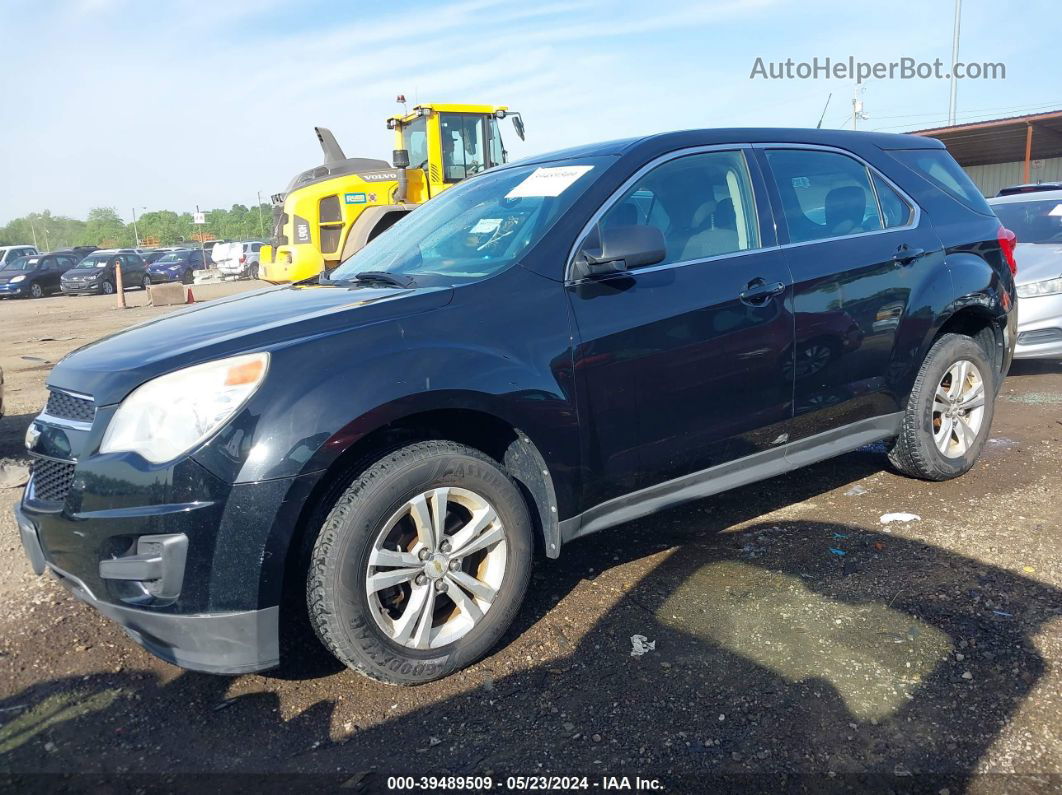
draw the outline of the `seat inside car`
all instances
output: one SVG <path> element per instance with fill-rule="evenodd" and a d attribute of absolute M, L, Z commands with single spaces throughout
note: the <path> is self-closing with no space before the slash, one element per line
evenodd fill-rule
<path fill-rule="evenodd" d="M 827 193 L 825 199 L 825 221 L 829 236 L 839 236 L 866 231 L 862 225 L 867 206 L 867 199 L 864 188 L 853 185 L 834 188 Z"/>

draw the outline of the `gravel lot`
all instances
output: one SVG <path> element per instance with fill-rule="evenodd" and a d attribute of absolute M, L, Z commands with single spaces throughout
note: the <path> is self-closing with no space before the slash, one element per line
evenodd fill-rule
<path fill-rule="evenodd" d="M 1016 364 L 1004 387 L 987 451 L 972 474 L 938 485 L 903 479 L 889 470 L 880 444 L 799 472 L 656 515 L 570 545 L 558 561 L 537 566 L 528 603 L 493 656 L 444 681 L 413 689 L 388 688 L 341 669 L 305 634 L 287 639 L 285 667 L 260 675 L 217 677 L 181 671 L 148 655 L 48 577 L 35 578 L 25 563 L 10 511 L 0 513 L 0 766 L 6 784 L 24 789 L 58 785 L 26 773 L 127 773 L 126 786 L 157 782 L 158 772 L 318 773 L 357 792 L 383 790 L 391 774 L 587 774 L 591 790 L 608 775 L 656 777 L 671 791 L 705 791 L 708 777 L 745 789 L 795 784 L 813 788 L 1058 792 L 1062 780 L 1062 362 Z M 7 417 L 0 421 L 0 463 L 23 463 L 22 436 L 44 401 L 44 380 L 51 364 L 72 348 L 168 310 L 146 307 L 143 293 L 129 292 L 130 310 L 113 310 L 113 298 L 89 297 L 0 302 L 0 363 L 7 377 Z M 883 525 L 878 518 L 888 512 L 912 512 L 921 519 Z M 653 647 L 633 657 L 632 635 Z M 18 488 L 0 491 L 4 506 L 18 499 Z M 209 289 L 224 292 L 253 286 L 238 282 Z"/>

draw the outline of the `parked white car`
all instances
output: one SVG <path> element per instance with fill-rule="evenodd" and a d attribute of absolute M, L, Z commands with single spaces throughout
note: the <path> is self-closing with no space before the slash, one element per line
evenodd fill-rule
<path fill-rule="evenodd" d="M 260 249 L 264 243 L 256 241 L 221 243 L 215 245 L 211 253 L 211 258 L 223 276 L 235 276 L 239 278 L 246 278 L 257 279 L 260 260 Z"/>
<path fill-rule="evenodd" d="M 35 255 L 40 253 L 35 246 L 23 245 L 14 245 L 12 246 L 4 246 L 0 247 L 0 269 L 2 269 L 8 264 L 21 257 Z"/>

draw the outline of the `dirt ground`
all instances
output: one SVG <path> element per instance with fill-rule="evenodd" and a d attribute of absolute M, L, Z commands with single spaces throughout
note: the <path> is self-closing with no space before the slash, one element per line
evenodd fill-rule
<path fill-rule="evenodd" d="M 287 641 L 283 668 L 257 675 L 220 677 L 181 671 L 150 656 L 48 577 L 35 578 L 25 562 L 10 511 L 0 513 L 0 770 L 11 788 L 83 787 L 91 778 L 43 779 L 31 774 L 124 774 L 124 786 L 179 785 L 191 773 L 316 773 L 323 785 L 384 792 L 390 775 L 488 775 L 503 790 L 508 775 L 586 775 L 588 789 L 607 789 L 609 775 L 655 779 L 669 791 L 778 789 L 1058 792 L 1062 779 L 1062 362 L 1017 363 L 1002 391 L 989 444 L 977 468 L 960 480 L 936 484 L 909 480 L 890 472 L 880 444 L 798 472 L 669 511 L 569 545 L 559 561 L 537 565 L 529 598 L 515 625 L 490 657 L 445 681 L 407 690 L 383 686 L 340 668 L 307 636 Z M 0 362 L 7 379 L 7 416 L 0 423 L 0 462 L 23 463 L 22 436 L 46 398 L 43 383 L 52 362 L 79 345 L 167 310 L 140 306 L 119 312 L 110 297 L 59 298 L 0 303 Z M 918 520 L 881 524 L 887 512 L 917 513 Z M 0 489 L 0 503 L 13 503 L 20 490 Z M 259 785 L 305 781 L 272 776 Z"/>

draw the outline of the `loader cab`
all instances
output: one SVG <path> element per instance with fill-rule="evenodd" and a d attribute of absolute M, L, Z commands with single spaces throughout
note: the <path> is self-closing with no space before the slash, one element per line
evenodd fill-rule
<path fill-rule="evenodd" d="M 410 173 L 410 201 L 420 202 L 470 176 L 508 161 L 500 127 L 502 120 L 509 117 L 522 140 L 524 128 L 520 114 L 511 112 L 504 106 L 450 105 L 417 105 L 410 113 L 389 118 L 388 126 L 396 132 L 395 147 L 408 152 L 409 170 L 420 174 Z M 425 195 L 416 195 L 418 186 Z"/>

